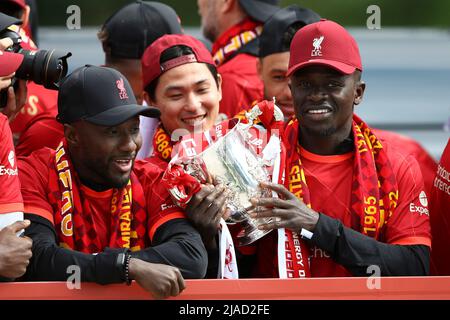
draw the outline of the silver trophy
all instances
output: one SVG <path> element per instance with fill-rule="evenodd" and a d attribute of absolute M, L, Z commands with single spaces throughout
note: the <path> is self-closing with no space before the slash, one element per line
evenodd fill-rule
<path fill-rule="evenodd" d="M 250 198 L 269 197 L 273 196 L 271 192 L 259 187 L 259 182 L 270 182 L 270 176 L 265 168 L 262 158 L 257 155 L 253 149 L 248 147 L 248 129 L 250 125 L 246 124 L 238 123 L 225 135 L 201 153 L 183 162 L 184 170 L 190 175 L 202 182 L 206 181 L 208 176 L 212 176 L 214 180 L 226 186 L 229 191 L 229 195 L 227 199 L 227 206 L 231 211 L 231 215 L 226 223 L 240 223 L 242 228 L 241 232 L 238 236 L 238 245 L 241 246 L 250 244 L 270 232 L 272 230 L 259 230 L 258 225 L 262 223 L 267 223 L 272 221 L 272 219 L 260 218 L 262 219 L 253 219 L 248 214 L 248 210 L 252 208 Z"/>
<path fill-rule="evenodd" d="M 272 218 L 264 218 L 254 219 L 249 216 L 248 211 L 254 209 L 250 201 L 251 198 L 269 197 L 276 196 L 269 190 L 260 188 L 260 182 L 271 182 L 271 174 L 277 183 L 281 167 L 280 163 L 281 145 L 279 134 L 275 133 L 273 122 L 265 125 L 271 128 L 271 138 L 266 145 L 260 138 L 255 139 L 254 132 L 263 133 L 267 133 L 264 128 L 257 128 L 254 124 L 261 114 L 267 122 L 267 110 L 272 110 L 273 114 L 271 119 L 277 124 L 282 125 L 284 117 L 280 109 L 273 103 L 274 108 L 270 109 L 270 103 L 266 102 L 261 105 L 256 105 L 245 115 L 247 123 L 238 122 L 231 120 L 225 126 L 229 129 L 231 121 L 235 124 L 229 131 L 222 131 L 223 127 L 220 124 L 201 135 L 209 141 L 207 149 L 203 149 L 203 141 L 199 141 L 192 135 L 185 135 L 181 141 L 179 150 L 170 163 L 163 178 L 174 201 L 181 207 L 185 207 L 202 183 L 207 183 L 211 177 L 218 183 L 225 185 L 228 190 L 226 204 L 232 213 L 226 223 L 240 224 L 242 230 L 238 236 L 238 246 L 248 245 L 267 234 L 272 230 L 258 230 L 260 224 L 272 222 Z M 212 139 L 211 132 L 216 132 L 216 139 Z"/>

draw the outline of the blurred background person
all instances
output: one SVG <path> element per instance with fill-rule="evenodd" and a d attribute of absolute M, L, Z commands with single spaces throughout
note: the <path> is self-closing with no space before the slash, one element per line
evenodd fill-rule
<path fill-rule="evenodd" d="M 38 18 L 37 5 L 35 0 L 0 0 L 0 11 L 8 15 L 15 17 L 23 22 L 23 30 L 26 35 L 30 35 L 36 45 L 38 38 Z"/>
<path fill-rule="evenodd" d="M 198 0 L 198 11 L 201 17 L 201 28 L 204 36 L 213 43 L 212 48 L 212 55 L 223 80 L 222 88 L 223 94 L 219 112 L 231 118 L 242 110 L 249 108 L 253 102 L 261 98 L 263 86 L 256 69 L 256 61 L 258 54 L 258 39 L 262 31 L 264 22 L 278 10 L 279 0 L 226 0 L 222 1 L 208 0 Z"/>
<path fill-rule="evenodd" d="M 257 61 L 257 67 L 258 73 L 263 83 L 264 91 L 264 99 L 269 100 L 276 99 L 276 105 L 280 107 L 286 119 L 291 118 L 294 114 L 294 110 L 289 79 L 286 75 L 288 68 L 290 43 L 297 30 L 308 24 L 319 21 L 320 17 L 316 12 L 306 8 L 301 8 L 295 5 L 278 10 L 265 24 L 259 40 L 259 58 Z"/>
<path fill-rule="evenodd" d="M 171 7 L 162 3 L 149 1 L 136 1 L 121 8 L 109 17 L 103 25 L 98 33 L 98 39 L 100 40 L 104 54 L 104 65 L 117 70 L 123 74 L 131 84 L 135 97 L 139 104 L 145 103 L 142 96 L 143 90 L 142 81 L 141 58 L 145 49 L 156 40 L 163 35 L 168 34 L 182 34 L 183 32 L 178 15 Z M 152 151 L 152 139 L 157 123 L 155 119 L 145 117 L 141 117 L 141 122 L 140 127 L 143 143 L 138 155 L 138 159 L 144 158 L 150 155 Z"/>
<path fill-rule="evenodd" d="M 429 203 L 430 207 L 430 221 L 432 233 L 431 269 L 431 275 L 442 276 L 450 276 L 450 138 L 443 153 L 439 163 L 435 178 L 433 182 Z"/>
<path fill-rule="evenodd" d="M 56 103 L 57 97 L 57 91 L 44 88 L 44 86 L 39 85 L 32 81 L 28 81 L 27 86 L 28 94 L 26 98 L 26 104 L 11 122 L 11 128 L 16 149 L 17 155 L 27 155 L 35 150 L 45 146 L 55 148 L 62 136 L 62 126 L 54 120 L 57 113 Z M 10 15 L 19 19 L 19 21 L 5 28 L 15 33 L 21 38 L 15 41 L 20 41 L 20 48 L 28 50 L 38 50 L 31 37 L 30 20 L 31 7 L 23 0 L 0 0 L 0 12 Z M 5 31 L 4 28 L 0 33 Z"/>

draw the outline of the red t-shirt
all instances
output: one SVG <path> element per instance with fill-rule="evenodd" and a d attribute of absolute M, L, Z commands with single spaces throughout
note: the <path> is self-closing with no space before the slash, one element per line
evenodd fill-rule
<path fill-rule="evenodd" d="M 432 234 L 431 269 L 431 275 L 450 275 L 450 138 L 440 160 L 440 161 L 434 181 L 430 198 L 430 219 Z"/>
<path fill-rule="evenodd" d="M 23 212 L 23 205 L 22 196 L 20 190 L 20 184 L 18 175 L 17 162 L 13 144 L 12 136 L 7 117 L 0 112 L 0 142 L 1 140 L 0 149 L 0 214 L 12 212 Z"/>
<path fill-rule="evenodd" d="M 30 81 L 27 84 L 28 97 L 27 102 L 11 123 L 11 130 L 16 140 L 20 137 L 20 136 L 29 126 L 31 121 L 36 117 L 40 115 L 45 114 L 51 117 L 56 117 L 57 113 L 57 100 L 58 90 L 49 90 L 40 85 L 38 85 Z"/>
<path fill-rule="evenodd" d="M 248 108 L 255 101 L 256 101 L 263 96 L 263 84 L 257 73 L 256 63 L 257 57 L 247 54 L 238 54 L 231 59 L 218 67 L 218 71 L 222 78 L 222 99 L 220 103 L 219 112 L 225 114 L 230 118 L 234 116 L 241 111 Z"/>
<path fill-rule="evenodd" d="M 22 186 L 22 192 L 24 200 L 24 212 L 36 214 L 52 222 L 54 215 L 61 213 L 61 208 L 57 207 L 57 203 L 52 203 L 50 199 L 55 197 L 49 197 L 50 193 L 56 191 L 49 188 L 49 178 L 58 179 L 56 174 L 49 174 L 56 172 L 55 163 L 55 151 L 47 148 L 44 148 L 33 153 L 29 156 L 19 158 L 19 175 Z M 165 222 L 175 218 L 184 218 L 184 214 L 176 207 L 174 206 L 170 197 L 166 190 L 161 187 L 160 178 L 164 172 L 156 165 L 147 163 L 143 161 L 136 161 L 134 171 L 139 179 L 145 193 L 148 217 L 147 232 L 150 240 L 152 238 L 157 228 Z M 93 224 L 101 243 L 107 246 L 109 239 L 111 221 L 111 207 L 112 189 L 101 192 L 95 191 L 85 186 L 79 185 L 80 196 L 89 201 L 92 212 Z M 71 183 L 76 183 L 75 178 Z"/>
<path fill-rule="evenodd" d="M 421 172 L 416 160 L 411 156 L 407 156 L 396 150 L 387 142 L 383 141 L 383 145 L 387 153 L 398 184 L 399 194 L 398 204 L 395 211 L 382 230 L 380 241 L 391 244 L 411 245 L 416 244 L 431 245 L 429 220 L 426 198 L 423 198 L 424 190 Z M 350 153 L 342 155 L 330 156 L 322 156 L 314 154 L 302 149 L 301 158 L 311 199 L 312 208 L 317 211 L 339 220 L 347 227 L 360 231 L 358 227 L 352 226 L 350 206 L 351 202 L 351 189 L 353 176 L 354 154 Z M 273 255 L 277 250 L 277 234 L 275 230 L 260 240 L 258 246 L 258 262 L 252 274 L 256 277 L 279 277 L 274 273 L 277 268 L 277 257 Z M 310 247 L 310 268 L 312 277 L 331 277 L 352 276 L 345 268 L 334 262 L 326 252 L 317 247 Z"/>
<path fill-rule="evenodd" d="M 161 181 L 162 177 L 167 166 L 166 162 L 153 156 L 149 161 L 143 160 L 136 160 L 133 170 L 141 182 L 146 196 L 147 208 L 149 217 L 148 230 L 151 239 L 152 239 L 158 227 L 159 227 L 168 221 L 179 218 L 186 218 L 185 213 L 179 207 L 174 204 L 170 195 L 166 187 Z"/>
<path fill-rule="evenodd" d="M 421 198 L 425 193 L 420 169 L 415 159 L 411 156 L 407 157 L 397 151 L 384 141 L 383 145 L 387 153 L 398 184 L 399 194 L 398 204 L 394 213 L 385 225 L 382 232 L 381 241 L 390 244 L 410 245 L 419 244 L 431 246 L 429 219 L 426 199 L 421 203 Z M 351 190 L 353 175 L 353 153 L 335 156 L 322 156 L 311 153 L 303 149 L 301 154 L 311 198 L 311 203 L 314 210 L 324 213 L 333 218 L 338 219 L 346 226 L 352 228 L 350 207 L 351 199 Z M 313 247 L 310 254 L 311 260 L 311 272 L 313 277 L 352 276 L 344 267 L 337 264 L 320 248 Z M 424 213 L 419 213 L 417 208 L 425 208 Z"/>

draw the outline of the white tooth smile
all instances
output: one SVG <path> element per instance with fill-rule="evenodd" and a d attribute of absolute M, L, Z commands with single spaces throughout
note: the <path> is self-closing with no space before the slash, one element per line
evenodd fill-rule
<path fill-rule="evenodd" d="M 330 112 L 330 110 L 328 109 L 320 109 L 316 110 L 309 110 L 308 113 L 313 114 L 322 114 Z"/>
<path fill-rule="evenodd" d="M 194 118 L 185 119 L 182 119 L 182 121 L 189 125 L 194 125 L 199 122 L 203 120 L 205 116 L 206 115 L 202 115 Z"/>

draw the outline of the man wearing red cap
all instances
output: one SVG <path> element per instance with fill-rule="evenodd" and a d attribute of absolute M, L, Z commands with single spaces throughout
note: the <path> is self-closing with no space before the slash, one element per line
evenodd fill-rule
<path fill-rule="evenodd" d="M 285 185 L 268 184 L 264 186 L 278 193 L 282 199 L 265 198 L 253 199 L 253 204 L 258 208 L 250 215 L 254 217 L 273 217 L 273 222 L 263 225 L 261 229 L 287 228 L 298 234 L 292 245 L 298 245 L 300 237 L 306 240 L 310 248 L 309 256 L 311 275 L 316 277 L 361 276 L 372 274 L 373 267 L 378 268 L 382 276 L 407 275 L 428 275 L 431 239 L 427 201 L 420 169 L 415 159 L 398 149 L 387 140 L 379 139 L 367 125 L 353 113 L 354 107 L 362 102 L 365 85 L 361 80 L 362 65 L 357 42 L 343 27 L 332 21 L 322 20 L 299 29 L 291 43 L 288 74 L 290 78 L 296 118 L 290 121 L 285 128 L 284 139 L 287 148 Z"/>
<path fill-rule="evenodd" d="M 219 111 L 227 116 L 232 117 L 242 110 L 250 107 L 253 102 L 261 98 L 263 87 L 256 70 L 256 61 L 258 53 L 258 40 L 264 22 L 279 9 L 277 0 L 228 0 L 224 1 L 206 0 L 198 0 L 199 13 L 201 17 L 203 35 L 213 43 L 212 53 L 214 60 L 223 79 L 222 89 L 223 95 Z"/>
<path fill-rule="evenodd" d="M 321 18 L 316 14 L 308 9 L 298 7 L 294 5 L 281 9 L 276 13 L 265 23 L 264 28 L 259 41 L 259 57 L 257 65 L 258 72 L 264 84 L 264 99 L 271 100 L 275 97 L 277 105 L 281 108 L 287 120 L 294 115 L 293 99 L 289 85 L 289 78 L 285 75 L 288 69 L 289 57 L 289 45 L 296 31 L 305 25 L 312 22 L 316 22 Z M 387 140 L 401 148 L 407 153 L 413 155 L 418 162 L 420 166 L 424 180 L 425 190 L 428 194 L 431 190 L 437 166 L 436 162 L 433 158 L 418 142 L 411 138 L 391 131 L 382 130 L 374 128 L 377 137 Z"/>
<path fill-rule="evenodd" d="M 165 35 L 157 40 L 146 49 L 142 58 L 143 82 L 145 91 L 144 97 L 148 104 L 157 107 L 161 112 L 160 120 L 153 138 L 153 151 L 152 156 L 146 159 L 154 165 L 166 169 L 174 154 L 175 142 L 170 138 L 197 132 L 209 131 L 215 125 L 218 114 L 220 98 L 222 98 L 221 85 L 221 78 L 217 71 L 210 53 L 202 42 L 188 35 Z M 218 269 L 218 257 L 226 257 L 218 253 L 216 239 L 220 219 L 224 213 L 224 207 L 226 194 L 224 186 L 205 185 L 193 198 L 186 210 L 187 216 L 200 233 L 203 241 L 208 251 L 208 277 L 226 277 L 227 268 Z M 221 233 L 221 238 L 225 239 L 224 227 Z M 218 250 L 225 250 L 223 245 Z M 237 272 L 235 267 L 233 278 Z"/>

